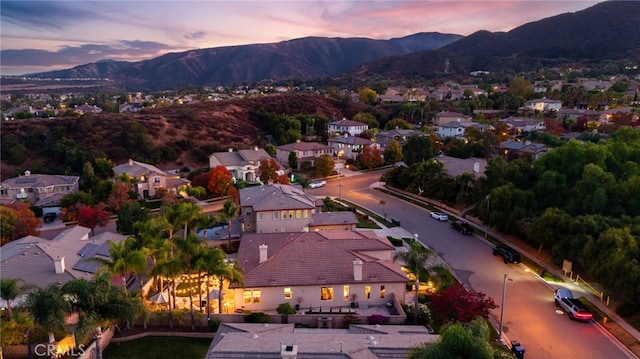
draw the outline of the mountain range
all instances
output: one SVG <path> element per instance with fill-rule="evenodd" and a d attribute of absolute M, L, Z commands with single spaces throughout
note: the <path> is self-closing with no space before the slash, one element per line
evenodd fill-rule
<path fill-rule="evenodd" d="M 581 11 L 563 14 L 522 25 L 508 32 L 479 31 L 465 37 L 453 34 L 422 33 L 386 40 L 377 40 L 365 38 L 334 38 L 310 37 L 274 43 L 221 47 L 166 54 L 153 59 L 136 62 L 104 61 L 78 66 L 71 69 L 31 74 L 34 78 L 107 78 L 119 87 L 129 90 L 160 90 L 184 87 L 189 85 L 202 86 L 248 84 L 268 80 L 298 79 L 303 80 L 340 77 L 387 78 L 428 78 L 445 71 L 445 62 L 449 64 L 446 70 L 451 73 L 464 74 L 474 70 L 497 71 L 523 71 L 577 63 L 587 64 L 611 60 L 637 61 L 640 57 L 640 1 L 606 1 Z"/>

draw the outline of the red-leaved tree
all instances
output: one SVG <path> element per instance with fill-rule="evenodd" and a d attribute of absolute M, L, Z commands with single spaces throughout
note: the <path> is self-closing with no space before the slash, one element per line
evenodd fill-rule
<path fill-rule="evenodd" d="M 224 166 L 220 165 L 211 169 L 209 173 L 209 177 L 207 185 L 207 188 L 211 194 L 215 197 L 220 197 L 230 195 L 228 194 L 236 189 L 234 188 L 231 172 Z"/>
<path fill-rule="evenodd" d="M 363 148 L 362 152 L 358 156 L 358 160 L 364 168 L 369 169 L 380 166 L 380 165 L 384 164 L 384 159 L 383 159 L 381 150 L 377 147 L 367 145 Z"/>
<path fill-rule="evenodd" d="M 436 295 L 432 296 L 430 306 L 432 317 L 438 327 L 448 322 L 470 323 L 477 316 L 487 319 L 490 310 L 498 307 L 494 302 L 494 300 L 483 293 L 467 291 L 459 282 L 455 284 Z"/>
<path fill-rule="evenodd" d="M 93 207 L 81 204 L 78 204 L 77 211 L 75 217 L 79 225 L 86 227 L 91 229 L 92 235 L 96 226 L 104 227 L 108 222 L 110 214 L 104 208 L 104 204 L 100 203 Z"/>
<path fill-rule="evenodd" d="M 270 181 L 273 183 L 286 184 L 290 184 L 290 181 L 286 174 L 277 174 L 280 170 L 280 166 L 275 159 L 271 158 L 272 159 L 264 159 L 260 161 L 259 172 L 259 177 L 262 182 L 266 183 Z"/>

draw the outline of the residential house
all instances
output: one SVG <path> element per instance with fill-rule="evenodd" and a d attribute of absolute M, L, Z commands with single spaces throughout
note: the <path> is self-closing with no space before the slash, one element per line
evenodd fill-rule
<path fill-rule="evenodd" d="M 405 101 L 402 94 L 399 90 L 391 88 L 385 92 L 385 93 L 378 96 L 379 101 L 382 103 L 404 103 Z"/>
<path fill-rule="evenodd" d="M 276 159 L 279 163 L 288 165 L 290 152 L 295 152 L 297 160 L 297 169 L 299 170 L 304 162 L 308 162 L 310 167 L 315 167 L 315 161 L 319 156 L 324 155 L 332 156 L 333 152 L 333 149 L 327 145 L 315 142 L 304 142 L 296 141 L 296 142 L 283 145 L 276 147 Z"/>
<path fill-rule="evenodd" d="M 514 117 L 510 117 L 508 118 L 499 120 L 499 122 L 505 123 L 508 127 L 512 133 L 519 134 L 526 132 L 531 132 L 542 131 L 546 130 L 546 125 L 543 119 L 530 118 Z"/>
<path fill-rule="evenodd" d="M 272 158 L 264 149 L 259 149 L 257 146 L 252 149 L 244 149 L 236 151 L 230 148 L 227 152 L 218 152 L 214 153 L 209 156 L 209 163 L 210 169 L 222 165 L 230 171 L 233 178 L 251 183 L 256 182 L 260 178 L 258 174 L 261 160 L 268 160 Z"/>
<path fill-rule="evenodd" d="M 453 137 L 462 138 L 464 135 L 467 128 L 476 128 L 482 132 L 485 132 L 490 126 L 474 122 L 458 121 L 438 125 L 437 127 L 436 134 L 441 138 Z"/>
<path fill-rule="evenodd" d="M 74 108 L 74 112 L 80 114 L 85 114 L 89 113 L 98 114 L 104 111 L 103 110 L 103 109 L 95 105 L 90 105 L 84 104 Z"/>
<path fill-rule="evenodd" d="M 188 186 L 191 182 L 175 174 L 163 171 L 152 165 L 136 161 L 131 159 L 127 162 L 113 167 L 114 174 L 115 178 L 124 175 L 136 180 L 135 185 L 138 196 L 145 199 L 155 196 L 160 188 L 170 192 L 179 193 L 181 187 Z"/>
<path fill-rule="evenodd" d="M 339 211 L 337 212 L 330 212 L 314 213 L 311 215 L 311 219 L 308 226 L 309 231 L 330 230 L 356 230 L 357 226 L 359 222 L 354 212 L 348 211 Z"/>
<path fill-rule="evenodd" d="M 20 278 L 26 283 L 42 288 L 52 284 L 62 284 L 74 279 L 81 279 L 92 280 L 101 264 L 88 260 L 92 258 L 109 259 L 109 241 L 118 242 L 127 237 L 116 233 L 106 232 L 90 237 L 91 229 L 80 226 L 73 226 L 65 229 L 51 240 L 35 236 L 27 236 L 2 246 L 0 253 L 0 267 L 3 278 Z"/>
<path fill-rule="evenodd" d="M 362 151 L 365 146 L 372 146 L 379 147 L 379 145 L 375 143 L 368 139 L 356 136 L 351 136 L 346 135 L 342 136 L 338 136 L 334 137 L 328 139 L 328 146 L 332 148 L 334 154 L 341 153 L 341 157 L 349 159 L 355 159 Z"/>
<path fill-rule="evenodd" d="M 598 125 L 602 125 L 608 123 L 608 119 L 606 115 L 605 111 L 599 111 L 586 109 L 568 108 L 563 108 L 558 111 L 557 116 L 561 119 L 571 119 L 576 121 L 581 119 L 585 120 L 589 123 L 597 123 Z"/>
<path fill-rule="evenodd" d="M 361 306 L 383 306 L 395 298 L 402 303 L 408 278 L 399 263 L 393 261 L 394 247 L 386 238 L 378 238 L 373 231 L 327 230 L 325 231 L 277 233 L 244 233 L 236 258 L 244 270 L 244 286 L 233 285 L 229 288 L 234 291 L 235 307 L 253 311 L 273 310 L 283 303 L 289 303 L 293 306 L 299 301 L 306 307 L 325 308 L 349 307 L 355 295 Z"/>
<path fill-rule="evenodd" d="M 121 104 L 119 107 L 119 113 L 132 113 L 141 111 L 143 108 L 143 103 L 141 102 L 128 102 Z"/>
<path fill-rule="evenodd" d="M 341 135 L 347 133 L 351 136 L 357 136 L 368 129 L 368 125 L 364 123 L 356 121 L 348 120 L 344 118 L 342 120 L 334 121 L 329 124 L 328 129 L 329 134 L 336 135 Z"/>
<path fill-rule="evenodd" d="M 499 150 L 503 156 L 509 159 L 514 158 L 525 156 L 531 156 L 532 160 L 537 160 L 548 151 L 548 147 L 544 144 L 538 143 L 533 143 L 529 141 L 519 142 L 521 141 L 506 141 L 500 143 Z"/>
<path fill-rule="evenodd" d="M 469 122 L 473 119 L 471 117 L 460 113 L 447 111 L 437 113 L 434 119 L 433 124 L 435 126 L 443 125 L 444 124 L 454 122 Z"/>
<path fill-rule="evenodd" d="M 376 135 L 375 142 L 379 144 L 382 150 L 390 143 L 394 140 L 398 141 L 401 146 L 405 143 L 407 139 L 413 136 L 428 136 L 429 134 L 418 130 L 408 129 L 402 129 L 397 127 L 391 130 L 385 131 L 381 131 Z"/>
<path fill-rule="evenodd" d="M 466 173 L 471 174 L 477 178 L 483 176 L 487 165 L 487 160 L 479 158 L 471 158 L 463 159 L 442 155 L 435 158 L 440 163 L 444 165 L 444 172 L 452 178 L 462 175 Z"/>
<path fill-rule="evenodd" d="M 318 358 L 335 359 L 358 358 L 406 358 L 411 348 L 424 344 L 435 343 L 441 336 L 430 334 L 425 326 L 389 325 L 371 325 L 351 324 L 348 329 L 316 330 L 305 328 L 296 329 L 294 324 L 276 324 L 222 323 L 218 328 L 204 359 L 243 358 L 249 359 L 262 358 L 286 359 L 303 358 Z"/>
<path fill-rule="evenodd" d="M 545 98 L 530 100 L 526 102 L 524 108 L 535 111 L 544 112 L 556 111 L 560 110 L 562 106 L 562 102 L 558 100 L 554 100 Z"/>
<path fill-rule="evenodd" d="M 311 221 L 311 216 L 315 213 L 320 213 L 324 204 L 322 200 L 306 193 L 299 187 L 289 185 L 273 184 L 242 188 L 239 193 L 241 212 L 240 220 L 243 225 L 244 233 L 263 233 L 296 232 L 307 230 Z"/>
<path fill-rule="evenodd" d="M 34 114 L 34 110 L 32 106 L 26 105 L 22 106 L 21 106 L 8 109 L 5 111 L 3 111 L 3 119 L 6 120 L 13 120 L 16 114 L 21 113 L 25 113 Z"/>
<path fill-rule="evenodd" d="M 74 176 L 39 174 L 33 174 L 29 171 L 25 171 L 23 176 L 16 177 L 5 180 L 0 185 L 0 202 L 4 205 L 12 203 L 19 200 L 22 201 L 26 200 L 32 205 L 40 207 L 55 207 L 60 205 L 60 199 L 67 194 L 79 191 L 79 176 Z"/>

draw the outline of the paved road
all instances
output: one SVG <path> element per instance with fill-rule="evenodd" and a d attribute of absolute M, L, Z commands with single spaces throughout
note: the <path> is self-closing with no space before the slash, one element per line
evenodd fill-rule
<path fill-rule="evenodd" d="M 377 181 L 384 171 L 376 171 L 342 179 L 342 197 L 378 213 L 386 212 L 388 216 L 398 218 L 408 232 L 417 234 L 420 241 L 431 248 L 448 264 L 462 281 L 474 291 L 483 292 L 492 297 L 500 306 L 502 298 L 504 275 L 507 275 L 503 325 L 503 331 L 508 340 L 519 340 L 526 349 L 525 358 L 546 359 L 567 359 L 636 358 L 596 323 L 584 323 L 571 321 L 564 313 L 558 312 L 553 302 L 553 287 L 539 278 L 536 274 L 529 272 L 524 265 L 504 264 L 502 260 L 493 256 L 489 243 L 476 236 L 464 236 L 452 230 L 447 222 L 440 222 L 430 218 L 426 210 L 370 188 L 371 184 Z M 310 190 L 309 193 L 319 196 L 339 196 L 339 180 L 330 180 L 326 187 Z M 501 309 L 497 308 L 491 314 L 495 323 L 499 323 Z M 571 287 L 575 295 L 581 295 L 579 287 Z M 380 200 L 386 203 L 382 206 Z"/>

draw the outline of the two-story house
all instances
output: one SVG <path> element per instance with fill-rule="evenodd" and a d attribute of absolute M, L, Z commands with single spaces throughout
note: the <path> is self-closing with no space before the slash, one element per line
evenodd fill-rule
<path fill-rule="evenodd" d="M 328 127 L 328 132 L 332 135 L 341 135 L 346 133 L 350 136 L 357 136 L 362 133 L 368 130 L 368 125 L 364 123 L 356 121 L 348 120 L 344 118 L 343 119 L 336 121 L 331 122 Z"/>
<path fill-rule="evenodd" d="M 19 201 L 27 200 L 31 204 L 40 207 L 52 207 L 59 206 L 60 200 L 63 196 L 73 192 L 79 191 L 79 176 L 72 176 L 41 174 L 33 174 L 29 171 L 25 171 L 23 176 L 16 177 L 5 180 L 0 185 L 0 201 L 4 205 Z"/>
<path fill-rule="evenodd" d="M 464 135 L 467 128 L 476 128 L 482 132 L 486 131 L 489 126 L 483 124 L 472 122 L 460 121 L 456 121 L 443 124 L 437 126 L 437 135 L 441 138 L 453 137 L 462 138 Z"/>
<path fill-rule="evenodd" d="M 136 161 L 131 159 L 127 162 L 113 167 L 114 174 L 115 178 L 124 175 L 136 180 L 136 191 L 141 198 L 149 198 L 155 196 L 159 189 L 163 189 L 170 192 L 179 193 L 179 188 L 190 185 L 190 181 L 179 176 L 168 172 L 163 171 L 152 165 Z"/>
<path fill-rule="evenodd" d="M 383 306 L 395 296 L 400 302 L 404 301 L 405 287 L 408 277 L 399 263 L 393 261 L 394 248 L 386 238 L 378 238 L 373 231 L 330 230 L 324 231 L 277 233 L 244 233 L 236 258 L 244 270 L 244 286 L 233 285 L 229 288 L 234 292 L 235 307 L 255 311 L 273 310 L 283 303 L 288 302 L 293 306 L 298 302 L 303 307 L 348 307 L 356 296 L 361 306 Z"/>
<path fill-rule="evenodd" d="M 375 140 L 380 146 L 382 150 L 394 140 L 398 141 L 401 146 L 412 136 L 428 136 L 429 134 L 418 130 L 406 129 L 402 129 L 397 127 L 391 130 L 385 131 L 380 131 L 376 136 Z"/>
<path fill-rule="evenodd" d="M 525 103 L 525 108 L 531 110 L 542 112 L 546 112 L 555 111 L 553 112 L 560 110 L 562 106 L 562 102 L 558 100 L 554 100 L 545 98 L 530 100 Z"/>
<path fill-rule="evenodd" d="M 544 121 L 545 120 L 532 118 L 512 117 L 507 118 L 499 120 L 499 122 L 505 123 L 511 132 L 518 135 L 525 132 L 531 132 L 542 131 L 546 130 L 546 125 Z"/>
<path fill-rule="evenodd" d="M 530 156 L 532 159 L 537 160 L 543 155 L 548 152 L 548 148 L 545 144 L 539 143 L 533 143 L 529 141 L 520 142 L 514 141 L 505 141 L 500 143 L 499 148 L 503 156 L 509 159 L 516 158 L 523 156 Z"/>
<path fill-rule="evenodd" d="M 356 136 L 351 136 L 346 135 L 342 136 L 338 136 L 334 137 L 328 139 L 328 146 L 332 148 L 334 154 L 341 153 L 342 158 L 351 159 L 355 159 L 362 151 L 365 146 L 372 146 L 379 147 L 378 143 L 375 143 L 368 139 Z"/>
<path fill-rule="evenodd" d="M 315 166 L 315 161 L 319 156 L 324 155 L 333 156 L 333 149 L 326 144 L 314 142 L 306 142 L 296 141 L 296 142 L 283 145 L 276 147 L 276 160 L 281 164 L 288 164 L 290 153 L 295 151 L 297 160 L 297 171 L 301 168 L 303 163 L 307 162 L 311 168 Z"/>
<path fill-rule="evenodd" d="M 437 114 L 436 115 L 432 124 L 436 126 L 454 122 L 471 122 L 472 118 L 461 113 L 446 111 L 444 111 Z"/>
<path fill-rule="evenodd" d="M 211 169 L 221 165 L 229 170 L 233 178 L 251 183 L 255 182 L 259 177 L 257 173 L 259 169 L 261 160 L 267 160 L 272 158 L 265 150 L 255 147 L 252 149 L 244 149 L 235 151 L 231 148 L 226 152 L 218 152 L 214 153 L 209 156 L 209 165 Z"/>

